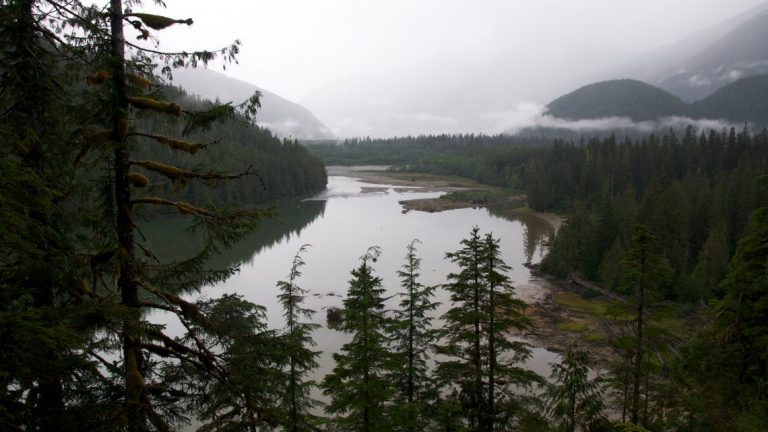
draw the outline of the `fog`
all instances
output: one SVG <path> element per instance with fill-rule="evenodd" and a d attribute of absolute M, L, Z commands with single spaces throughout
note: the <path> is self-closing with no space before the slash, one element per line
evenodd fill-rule
<path fill-rule="evenodd" d="M 160 48 L 168 50 L 221 47 L 238 38 L 243 42 L 238 64 L 227 65 L 226 74 L 249 82 L 306 106 L 338 136 L 384 136 L 441 132 L 494 132 L 504 125 L 513 130 L 553 98 L 595 80 L 620 77 L 611 73 L 632 74 L 635 69 L 623 67 L 652 52 L 761 4 L 764 0 L 542 0 L 382 1 L 339 0 L 223 1 L 214 4 L 200 0 L 168 1 L 168 9 L 162 13 L 179 18 L 193 17 L 195 26 L 169 29 L 160 34 Z"/>

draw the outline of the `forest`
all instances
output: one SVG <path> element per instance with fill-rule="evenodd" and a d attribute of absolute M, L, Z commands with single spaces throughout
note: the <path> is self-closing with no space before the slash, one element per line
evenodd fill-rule
<path fill-rule="evenodd" d="M 165 431 L 194 427 L 202 431 L 504 431 L 763 431 L 768 423 L 768 331 L 768 178 L 768 132 L 685 130 L 622 140 L 612 137 L 570 141 L 503 136 L 451 135 L 315 144 L 307 148 L 328 163 L 383 163 L 405 170 L 458 175 L 526 194 L 530 208 L 567 215 L 540 270 L 556 276 L 577 273 L 626 298 L 609 311 L 627 330 L 613 341 L 619 354 L 609 373 L 595 377 L 589 353 L 566 351 L 547 377 L 523 367 L 533 348 L 513 335 L 531 326 L 524 303 L 515 298 L 497 238 L 475 226 L 445 258 L 457 267 L 441 287 L 450 293 L 450 306 L 435 328 L 435 288 L 421 284 L 418 239 L 406 247 L 397 309 L 385 311 L 382 281 L 374 269 L 381 250 L 371 246 L 350 269 L 339 329 L 350 339 L 334 357 L 334 369 L 319 383 L 309 378 L 320 354 L 314 350 L 312 312 L 304 306 L 303 256 L 309 245 L 296 252 L 285 279 L 278 283 L 284 326 L 270 329 L 263 308 L 236 295 L 198 299 L 195 295 L 235 274 L 237 265 L 212 270 L 209 265 L 276 212 L 260 203 L 314 192 L 325 187 L 326 175 L 320 160 L 296 141 L 282 141 L 252 124 L 260 106 L 257 93 L 240 105 L 201 101 L 163 83 L 177 67 L 204 66 L 215 58 L 235 62 L 240 42 L 212 51 L 164 52 L 151 42 L 166 27 L 192 25 L 192 20 L 136 12 L 142 2 L 114 0 L 102 5 L 69 0 L 0 0 L 0 222 L 0 431 L 90 430 Z M 167 263 L 146 245 L 140 221 L 170 215 L 187 217 L 200 240 L 196 254 Z M 683 340 L 669 337 L 651 318 L 671 306 L 685 311 L 695 331 Z M 150 319 L 153 313 L 173 314 L 184 332 L 174 336 Z"/>
<path fill-rule="evenodd" d="M 593 137 L 570 141 L 507 136 L 449 135 L 353 140 L 336 143 L 313 143 L 307 147 L 330 164 L 388 164 L 393 169 L 463 176 L 508 189 L 510 194 L 525 193 L 530 209 L 564 214 L 566 218 L 539 270 L 561 278 L 575 274 L 629 299 L 628 304 L 618 304 L 606 319 L 625 321 L 626 331 L 612 343 L 625 362 L 617 365 L 609 381 L 625 385 L 612 392 L 622 417 L 634 417 L 632 388 L 643 393 L 644 414 L 657 413 L 638 422 L 652 430 L 763 430 L 768 424 L 768 406 L 761 389 L 766 373 L 768 353 L 760 341 L 764 341 L 767 296 L 765 219 L 768 196 L 768 131 L 753 133 L 748 130 L 697 131 L 691 126 L 681 132 L 672 130 L 639 138 Z M 663 328 L 644 328 L 642 319 L 667 314 L 671 308 L 682 313 L 695 331 L 683 338 Z M 643 370 L 645 381 L 629 385 L 639 369 Z"/>

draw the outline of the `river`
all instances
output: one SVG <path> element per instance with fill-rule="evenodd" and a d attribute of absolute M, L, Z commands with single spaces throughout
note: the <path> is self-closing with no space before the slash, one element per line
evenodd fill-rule
<path fill-rule="evenodd" d="M 303 275 L 296 283 L 310 292 L 304 306 L 317 311 L 313 321 L 322 325 L 314 334 L 318 350 L 323 351 L 314 378 L 319 380 L 333 368 L 332 353 L 337 352 L 348 339 L 346 334 L 327 328 L 325 310 L 329 307 L 341 307 L 347 288 L 351 270 L 359 264 L 359 259 L 370 246 L 379 246 L 383 253 L 374 266 L 377 275 L 381 277 L 389 297 L 401 291 L 396 273 L 405 262 L 406 246 L 414 239 L 419 239 L 418 256 L 422 259 L 421 282 L 426 285 L 439 285 L 445 282 L 447 274 L 458 269 L 445 258 L 445 253 L 459 249 L 461 240 L 468 236 L 473 226 L 478 226 L 482 233 L 491 232 L 500 239 L 503 258 L 512 268 L 509 274 L 519 298 L 531 302 L 545 294 L 533 280 L 524 262 L 538 263 L 546 251 L 546 240 L 552 232 L 551 225 L 532 215 L 504 216 L 483 208 L 469 208 L 433 213 L 413 211 L 403 213 L 399 200 L 438 197 L 441 193 L 368 184 L 352 177 L 330 176 L 327 190 L 307 200 L 283 203 L 275 207 L 279 215 L 277 220 L 268 222 L 219 258 L 213 265 L 218 266 L 240 263 L 240 272 L 225 282 L 207 289 L 200 296 L 209 298 L 235 293 L 265 307 L 271 328 L 282 328 L 282 312 L 277 299 L 277 281 L 286 279 L 294 256 L 303 244 L 312 245 L 303 256 L 306 264 L 302 269 Z M 187 239 L 178 243 L 165 241 L 169 235 L 183 237 L 180 220 L 168 218 L 144 228 L 148 246 L 157 249 L 167 259 L 182 258 L 185 251 L 194 249 L 194 240 Z M 535 346 L 528 367 L 545 376 L 549 375 L 549 364 L 557 359 L 555 353 Z M 180 325 L 169 316 L 157 314 L 150 319 L 166 323 L 170 333 L 180 333 Z M 449 297 L 443 289 L 437 289 L 437 298 L 442 304 L 435 314 L 439 317 L 449 306 Z M 398 301 L 395 297 L 388 302 L 388 307 L 395 307 Z"/>

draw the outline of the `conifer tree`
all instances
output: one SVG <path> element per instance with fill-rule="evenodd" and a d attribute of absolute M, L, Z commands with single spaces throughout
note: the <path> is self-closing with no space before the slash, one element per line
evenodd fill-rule
<path fill-rule="evenodd" d="M 369 432 L 388 431 L 392 423 L 384 415 L 385 404 L 391 397 L 392 389 L 387 377 L 390 354 L 387 348 L 386 321 L 382 296 L 384 291 L 380 277 L 374 276 L 371 264 L 375 262 L 380 254 L 379 247 L 371 247 L 361 258 L 361 264 L 353 270 L 346 299 L 344 301 L 342 331 L 351 335 L 351 341 L 343 345 L 340 353 L 334 354 L 335 366 L 332 373 L 327 375 L 323 383 L 323 392 L 331 399 L 326 411 L 335 417 L 331 419 L 332 430 Z"/>
<path fill-rule="evenodd" d="M 399 306 L 395 311 L 388 330 L 393 357 L 393 366 L 390 378 L 395 386 L 395 392 L 392 402 L 392 414 L 391 419 L 395 430 L 408 431 L 421 431 L 426 429 L 430 421 L 429 411 L 437 396 L 427 363 L 433 356 L 434 346 L 438 334 L 432 327 L 432 319 L 430 315 L 439 304 L 433 301 L 435 287 L 427 287 L 419 282 L 421 260 L 416 254 L 416 244 L 420 242 L 414 239 L 407 247 L 406 262 L 398 273 L 404 291 L 400 293 L 401 299 Z"/>
<path fill-rule="evenodd" d="M 480 268 L 481 262 L 482 244 L 478 227 L 473 227 L 470 237 L 461 241 L 462 249 L 452 253 L 447 253 L 446 257 L 459 266 L 461 272 L 448 274 L 448 278 L 454 282 L 445 286 L 451 295 L 452 306 L 443 317 L 445 323 L 443 336 L 444 341 L 437 353 L 449 356 L 450 360 L 441 362 L 438 367 L 438 373 L 443 383 L 454 383 L 459 387 L 463 410 L 463 414 L 467 421 L 470 430 L 479 430 L 484 398 L 482 385 L 483 377 L 483 364 L 482 347 L 484 343 L 482 325 L 485 320 L 485 289 Z"/>
<path fill-rule="evenodd" d="M 463 415 L 470 431 L 490 431 L 500 428 L 511 428 L 526 409 L 524 398 L 519 394 L 541 380 L 537 374 L 520 366 L 530 355 L 530 350 L 524 342 L 512 339 L 509 332 L 522 330 L 528 326 L 528 321 L 524 314 L 525 303 L 512 297 L 513 290 L 505 273 L 510 269 L 502 260 L 498 241 L 490 233 L 481 239 L 478 227 L 474 227 L 468 239 L 462 240 L 463 248 L 446 256 L 460 266 L 460 272 L 448 275 L 454 282 L 445 286 L 451 294 L 452 308 L 444 315 L 445 325 L 444 344 L 438 352 L 450 358 L 438 364 L 438 373 L 444 385 L 458 385 L 463 404 Z"/>
<path fill-rule="evenodd" d="M 112 376 L 114 387 L 122 387 L 119 407 L 112 421 L 130 431 L 163 430 L 186 421 L 189 414 L 186 406 L 195 404 L 196 393 L 188 390 L 203 384 L 215 386 L 230 379 L 228 353 L 216 352 L 206 342 L 225 329 L 206 317 L 199 304 L 185 300 L 180 294 L 194 293 L 204 286 L 224 280 L 234 272 L 234 268 L 212 271 L 205 268 L 207 259 L 232 244 L 255 225 L 265 212 L 247 210 L 235 212 L 197 206 L 160 195 L 142 172 L 152 172 L 181 187 L 192 181 L 215 182 L 238 177 L 203 169 L 187 170 L 150 160 L 135 160 L 136 145 L 163 145 L 179 152 L 194 154 L 206 146 L 177 138 L 150 134 L 136 128 L 131 121 L 134 115 L 156 115 L 184 120 L 185 132 L 208 127 L 214 122 L 235 118 L 235 108 L 221 105 L 203 113 L 183 112 L 179 105 L 163 101 L 160 94 L 153 90 L 153 57 L 166 63 L 163 72 L 169 74 L 172 67 L 206 63 L 219 54 L 229 61 L 238 52 L 238 43 L 214 53 L 209 51 L 165 53 L 126 40 L 124 25 L 129 25 L 137 31 L 139 40 L 153 40 L 153 32 L 177 24 L 192 25 L 192 19 L 181 20 L 131 11 L 142 2 L 130 1 L 126 10 L 121 0 L 111 0 L 105 14 L 87 9 L 79 10 L 83 30 L 94 42 L 89 53 L 94 71 L 88 79 L 95 98 L 104 104 L 96 107 L 94 121 L 106 126 L 106 130 L 95 130 L 84 144 L 76 162 L 92 152 L 105 169 L 101 187 L 104 219 L 94 235 L 97 240 L 91 261 L 93 279 L 84 282 L 88 295 L 111 309 L 103 318 L 104 332 L 99 333 L 92 352 L 119 350 L 121 361 L 118 366 L 97 357 Z M 140 244 L 137 234 L 137 222 L 142 206 L 169 208 L 194 219 L 194 227 L 203 232 L 206 241 L 201 251 L 190 259 L 166 265 Z M 145 310 L 165 311 L 176 315 L 187 332 L 181 337 L 171 337 L 146 317 Z M 258 102 L 256 94 L 247 112 L 252 114 Z M 257 410 L 246 400 L 245 410 Z"/>
<path fill-rule="evenodd" d="M 643 225 L 637 225 L 629 247 L 626 253 L 624 266 L 626 270 L 624 278 L 624 288 L 631 291 L 633 295 L 632 301 L 629 305 L 633 308 L 635 324 L 632 372 L 632 393 L 630 415 L 630 420 L 633 424 L 640 425 L 640 410 L 642 379 L 647 368 L 646 362 L 648 317 L 649 313 L 648 308 L 654 297 L 658 295 L 660 285 L 670 277 L 671 271 L 664 257 L 654 252 L 655 238 Z"/>
<path fill-rule="evenodd" d="M 74 93 L 67 78 L 56 72 L 63 59 L 72 55 L 72 48 L 61 42 L 55 30 L 67 19 L 44 1 L 30 0 L 0 1 L 0 154 L 0 293 L 0 344 L 3 348 L 0 358 L 0 429 L 51 430 L 82 425 L 76 412 L 84 405 L 75 400 L 75 394 L 83 389 L 94 372 L 83 351 L 84 337 L 76 322 L 82 311 L 78 306 L 77 280 L 84 274 L 81 263 L 76 257 L 78 248 L 74 227 L 80 218 L 74 210 L 72 195 L 83 192 L 71 162 L 75 155 L 78 127 L 70 121 L 74 118 Z M 69 67 L 75 71 L 80 65 L 73 61 Z"/>
<path fill-rule="evenodd" d="M 209 350 L 221 352 L 216 358 L 221 376 L 216 376 L 187 363 L 180 363 L 180 370 L 174 373 L 189 383 L 185 391 L 199 393 L 192 401 L 199 412 L 198 418 L 205 423 L 197 430 L 201 432 L 229 430 L 250 431 L 272 430 L 282 425 L 284 421 L 280 405 L 283 394 L 283 385 L 286 378 L 283 367 L 288 361 L 288 345 L 278 332 L 267 328 L 265 308 L 244 300 L 239 295 L 225 295 L 220 298 L 197 302 L 195 306 L 205 318 L 205 324 L 192 327 L 198 341 L 205 343 Z"/>
<path fill-rule="evenodd" d="M 284 395 L 281 399 L 282 423 L 284 429 L 289 432 L 303 432 L 317 429 L 318 420 L 310 411 L 318 406 L 319 402 L 311 398 L 310 392 L 317 385 L 314 381 L 306 379 L 307 374 L 318 367 L 317 359 L 320 353 L 310 348 L 316 345 L 310 333 L 320 325 L 301 321 L 305 319 L 311 319 L 315 311 L 302 307 L 302 303 L 307 291 L 296 284 L 297 279 L 301 276 L 301 268 L 305 263 L 301 256 L 306 250 L 309 245 L 303 245 L 294 257 L 287 281 L 279 281 L 277 285 L 280 290 L 279 300 L 283 308 L 283 314 L 285 321 L 284 336 L 286 343 L 288 361 L 286 375 L 287 381 L 284 385 Z"/>
<path fill-rule="evenodd" d="M 546 406 L 546 412 L 552 420 L 557 421 L 559 429 L 565 432 L 574 432 L 578 430 L 590 430 L 601 422 L 606 422 L 603 412 L 605 395 L 602 386 L 602 379 L 598 377 L 590 379 L 589 374 L 593 364 L 586 352 L 570 350 L 561 356 L 561 362 L 551 363 L 552 371 L 550 377 L 551 383 L 547 385 L 543 396 Z"/>

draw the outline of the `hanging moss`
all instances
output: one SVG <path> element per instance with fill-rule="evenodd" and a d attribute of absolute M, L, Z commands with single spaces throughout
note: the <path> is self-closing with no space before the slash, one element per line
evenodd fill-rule
<path fill-rule="evenodd" d="M 177 208 L 180 213 L 201 216 L 210 216 L 210 212 L 202 208 L 196 207 L 189 203 L 185 202 L 175 202 L 157 197 L 144 197 L 146 198 L 137 199 L 132 202 L 135 204 L 147 204 L 158 205 L 173 206 Z"/>
<path fill-rule="evenodd" d="M 166 102 L 150 98 L 129 96 L 128 101 L 134 106 L 141 109 L 147 109 L 172 115 L 179 116 L 181 113 L 181 108 L 178 104 Z"/>
<path fill-rule="evenodd" d="M 149 179 L 145 176 L 139 173 L 130 172 L 127 176 L 129 181 L 134 187 L 139 188 L 143 188 L 147 187 L 149 183 Z"/>
<path fill-rule="evenodd" d="M 160 143 L 166 145 L 175 150 L 179 151 L 183 151 L 190 154 L 196 154 L 197 151 L 206 147 L 206 144 L 195 144 L 182 140 L 170 138 L 165 136 L 155 135 L 143 135 L 151 138 Z"/>
<path fill-rule="evenodd" d="M 126 16 L 139 18 L 146 26 L 156 30 L 161 30 L 175 24 L 181 24 L 192 25 L 193 21 L 191 18 L 180 20 L 158 15 L 143 13 L 132 13 L 130 14 L 126 14 Z"/>
<path fill-rule="evenodd" d="M 111 73 L 107 71 L 100 71 L 91 75 L 86 78 L 86 82 L 91 85 L 102 85 L 111 78 Z"/>
<path fill-rule="evenodd" d="M 184 185 L 186 184 L 188 180 L 189 172 L 180 169 L 172 166 L 153 161 L 148 161 L 133 161 L 132 164 L 135 165 L 140 166 L 149 170 L 159 173 L 173 181 L 178 181 Z"/>
<path fill-rule="evenodd" d="M 137 75 L 133 73 L 126 73 L 126 77 L 129 82 L 134 85 L 141 88 L 147 88 L 152 84 L 149 80 L 141 76 Z"/>

